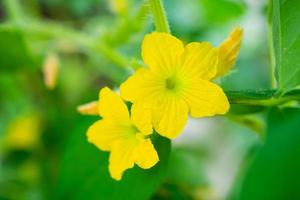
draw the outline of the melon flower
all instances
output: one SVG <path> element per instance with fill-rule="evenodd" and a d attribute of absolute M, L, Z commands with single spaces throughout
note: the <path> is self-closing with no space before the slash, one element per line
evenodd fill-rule
<path fill-rule="evenodd" d="M 189 112 L 192 117 L 206 117 L 218 114 L 225 114 L 229 108 L 229 103 L 222 89 L 211 81 L 217 75 L 218 55 L 218 51 L 207 42 L 193 42 L 184 46 L 180 40 L 170 34 L 155 32 L 150 34 L 146 35 L 142 43 L 142 57 L 146 67 L 140 68 L 120 86 L 122 98 L 133 103 L 133 105 L 138 104 L 140 109 L 151 109 L 152 116 L 152 120 L 155 130 L 161 135 L 168 138 L 173 139 L 177 137 L 183 129 L 187 121 Z"/>
<path fill-rule="evenodd" d="M 131 111 L 131 117 L 126 105 L 120 97 L 116 93 L 112 92 L 109 88 L 105 87 L 99 92 L 99 101 L 98 103 L 99 113 L 102 119 L 96 122 L 91 126 L 89 128 L 87 133 L 88 141 L 92 143 L 101 150 L 106 151 L 110 151 L 109 162 L 109 170 L 111 177 L 117 180 L 121 179 L 124 171 L 132 167 L 136 164 L 143 169 L 148 169 L 155 165 L 159 160 L 157 153 L 149 137 L 152 134 L 153 130 L 150 111 L 138 109 L 138 104 L 132 106 Z"/>

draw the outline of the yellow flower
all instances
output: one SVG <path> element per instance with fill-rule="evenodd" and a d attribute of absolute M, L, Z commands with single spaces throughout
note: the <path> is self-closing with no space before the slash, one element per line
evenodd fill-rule
<path fill-rule="evenodd" d="M 236 27 L 230 34 L 230 36 L 222 43 L 218 49 L 219 61 L 217 68 L 217 72 L 216 77 L 218 77 L 224 75 L 230 71 L 235 64 L 236 60 L 237 57 L 240 49 L 242 37 L 243 35 L 243 31 L 240 27 Z"/>
<path fill-rule="evenodd" d="M 215 77 L 217 71 L 218 57 L 217 51 L 207 42 L 198 43 L 194 42 L 189 44 L 184 47 L 183 43 L 178 39 L 169 34 L 155 32 L 145 36 L 142 45 L 142 56 L 144 63 L 148 66 L 138 70 L 125 82 L 121 86 L 121 95 L 125 100 L 133 102 L 133 105 L 137 104 L 141 104 L 146 108 L 151 109 L 154 127 L 158 133 L 165 137 L 173 139 L 181 132 L 185 125 L 188 117 L 188 112 L 193 117 L 203 117 L 212 116 L 216 114 L 225 114 L 229 108 L 229 103 L 222 89 L 219 86 L 209 81 Z"/>
<path fill-rule="evenodd" d="M 149 137 L 153 131 L 151 121 L 151 114 L 145 109 L 140 109 L 138 104 L 132 106 L 131 111 L 131 117 L 129 114 L 127 107 L 121 98 L 109 89 L 106 87 L 101 90 L 99 94 L 99 99 L 98 106 L 100 115 L 103 119 L 96 122 L 87 130 L 88 141 L 94 144 L 100 149 L 104 151 L 110 151 L 109 164 L 109 171 L 112 177 L 117 180 L 121 180 L 123 172 L 127 169 L 132 168 L 135 164 L 144 169 L 150 168 L 156 164 L 159 159 L 156 151 Z"/>

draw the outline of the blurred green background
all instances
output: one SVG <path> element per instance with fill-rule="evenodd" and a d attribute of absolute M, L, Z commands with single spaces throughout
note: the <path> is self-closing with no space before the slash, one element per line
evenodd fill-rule
<path fill-rule="evenodd" d="M 282 156 L 291 155 L 284 161 L 288 166 L 282 164 L 280 160 L 276 160 L 277 149 L 276 142 L 283 141 L 278 147 L 292 146 L 299 150 L 297 143 L 280 138 L 265 137 L 266 124 L 277 124 L 271 130 L 267 128 L 267 133 L 279 130 L 295 130 L 292 118 L 286 126 L 276 129 L 281 119 L 276 117 L 270 118 L 268 112 L 246 115 L 248 110 L 234 105 L 227 117 L 218 117 L 203 119 L 191 119 L 181 136 L 173 142 L 168 167 L 157 174 L 159 181 L 149 188 L 143 187 L 129 181 L 121 186 L 115 185 L 108 175 L 107 168 L 107 154 L 99 151 L 92 145 L 87 143 L 85 135 L 88 126 L 99 118 L 95 116 L 83 116 L 76 111 L 77 106 L 97 99 L 99 89 L 105 85 L 114 89 L 131 74 L 133 69 L 141 65 L 140 45 L 144 35 L 155 30 L 145 1 L 134 0 L 0 0 L 0 199 L 14 200 L 31 199 L 139 199 L 147 198 L 158 199 L 197 199 L 201 200 L 236 199 L 280 199 L 282 193 L 277 193 L 273 198 L 268 191 L 280 190 L 281 185 L 268 186 L 271 182 L 266 181 L 284 169 L 292 173 L 298 168 L 288 168 L 294 164 L 291 160 L 298 153 L 281 151 Z M 240 26 L 245 30 L 241 51 L 235 68 L 230 74 L 217 82 L 227 91 L 235 91 L 253 89 L 270 89 L 272 85 L 272 74 L 269 61 L 267 21 L 268 2 L 263 0 L 164 0 L 172 33 L 187 43 L 193 41 L 209 41 L 216 47 L 226 38 L 235 26 Z M 254 167 L 244 183 L 248 187 L 242 187 L 246 170 L 259 149 L 258 163 Z M 280 165 L 267 173 L 259 170 L 268 167 L 268 162 Z M 299 117 L 294 110 L 283 111 L 294 118 L 295 122 Z M 273 160 L 264 160 L 264 154 L 275 156 Z M 287 185 L 292 181 L 278 175 Z M 54 83 L 44 82 L 48 78 L 54 77 Z M 147 175 L 136 178 L 147 182 Z M 261 148 L 265 140 L 272 144 Z M 129 191 L 141 191 L 136 197 Z M 118 191 L 112 198 L 110 189 Z M 260 195 L 265 192 L 265 196 L 255 196 L 256 190 Z M 164 163 L 154 170 L 160 171 Z M 280 111 L 273 110 L 269 112 L 275 113 Z M 291 199 L 296 199 L 291 192 Z"/>

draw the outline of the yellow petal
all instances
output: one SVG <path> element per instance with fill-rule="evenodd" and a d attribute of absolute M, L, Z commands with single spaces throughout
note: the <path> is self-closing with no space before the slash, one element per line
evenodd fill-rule
<path fill-rule="evenodd" d="M 117 120 L 115 121 L 122 120 L 129 120 L 129 114 L 127 106 L 125 104 L 121 98 L 114 92 L 109 89 L 109 88 L 106 87 L 102 89 L 101 90 L 99 94 L 99 113 L 103 118 L 108 119 Z"/>
<path fill-rule="evenodd" d="M 111 150 L 113 144 L 119 140 L 126 134 L 126 130 L 125 126 L 120 125 L 110 121 L 111 120 L 99 120 L 89 127 L 87 134 L 88 140 L 89 142 L 94 144 L 95 145 L 100 149 L 104 151 L 108 151 Z"/>
<path fill-rule="evenodd" d="M 94 101 L 78 106 L 77 108 L 78 112 L 83 115 L 99 115 L 98 105 L 98 101 Z"/>
<path fill-rule="evenodd" d="M 184 50 L 183 44 L 180 40 L 173 36 L 169 34 L 165 33 L 154 32 L 145 36 L 142 45 L 142 57 L 144 62 L 152 71 L 160 73 L 169 73 L 173 71 L 178 66 L 180 57 Z"/>
<path fill-rule="evenodd" d="M 144 169 L 148 169 L 154 166 L 159 160 L 158 154 L 157 153 L 150 139 L 143 139 L 135 149 L 135 163 L 140 167 Z"/>
<path fill-rule="evenodd" d="M 140 68 L 120 86 L 120 89 L 122 98 L 128 101 L 135 102 L 139 100 L 144 101 L 150 101 L 154 97 L 159 96 L 163 93 L 161 93 L 164 89 L 164 83 L 160 77 L 156 74 L 152 73 L 148 68 Z"/>
<path fill-rule="evenodd" d="M 224 75 L 230 71 L 235 64 L 240 49 L 242 37 L 243 37 L 243 30 L 239 27 L 238 27 L 233 30 L 228 38 L 222 43 L 218 49 L 219 60 L 216 77 Z"/>
<path fill-rule="evenodd" d="M 182 76 L 187 76 L 196 79 L 200 79 L 209 80 L 213 78 L 216 74 L 217 70 L 217 66 L 218 58 L 217 51 L 207 42 L 197 43 L 199 42 L 194 42 L 187 45 L 182 56 L 181 67 L 180 74 L 182 74 Z"/>
<path fill-rule="evenodd" d="M 117 143 L 113 146 L 109 159 L 109 171 L 111 175 L 111 177 L 115 179 L 116 180 L 121 180 L 124 171 L 134 166 L 134 152 L 135 144 L 130 141 L 122 141 Z"/>
<path fill-rule="evenodd" d="M 187 102 L 189 106 L 191 116 L 196 117 L 203 117 L 212 116 L 218 114 L 224 114 L 228 111 L 229 107 L 229 103 L 226 96 L 221 88 L 215 84 L 208 81 L 202 80 L 195 80 L 192 82 L 190 82 L 184 91 L 184 97 Z"/>
<path fill-rule="evenodd" d="M 179 135 L 183 129 L 187 121 L 188 115 L 188 108 L 187 104 L 183 99 L 179 98 L 175 95 L 165 95 L 158 101 L 153 106 L 153 123 L 156 131 L 161 135 L 170 139 L 173 139 Z"/>
<path fill-rule="evenodd" d="M 151 112 L 151 108 L 146 106 L 144 103 L 140 102 L 136 103 L 134 103 L 131 108 L 131 119 L 134 124 L 143 135 L 148 135 L 152 134 L 153 130 Z"/>

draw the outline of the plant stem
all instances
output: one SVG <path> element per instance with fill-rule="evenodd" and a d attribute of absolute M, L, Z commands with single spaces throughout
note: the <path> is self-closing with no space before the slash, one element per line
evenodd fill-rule
<path fill-rule="evenodd" d="M 13 22 L 17 22 L 22 18 L 20 6 L 18 1 L 16 0 L 4 0 L 3 3 L 9 19 L 10 20 Z"/>
<path fill-rule="evenodd" d="M 87 34 L 79 32 L 70 28 L 54 23 L 50 22 L 41 22 L 37 20 L 33 20 L 28 18 L 22 14 L 22 9 L 18 0 L 4 0 L 3 3 L 8 16 L 9 22 L 6 24 L 11 24 L 18 27 L 20 31 L 26 34 L 30 35 L 45 36 L 50 38 L 59 39 L 64 39 L 71 40 L 79 46 L 84 48 L 91 49 L 105 56 L 109 60 L 117 66 L 123 68 L 129 69 L 131 60 L 125 56 L 121 55 L 119 52 L 112 48 L 103 41 L 100 41 L 98 37 L 93 37 Z"/>
<path fill-rule="evenodd" d="M 164 8 L 162 0 L 149 0 L 149 2 L 150 6 L 154 21 L 156 29 L 156 31 L 161 32 L 170 33 L 170 30 L 168 22 Z"/>
<path fill-rule="evenodd" d="M 234 91 L 227 91 L 225 92 L 229 100 L 230 104 L 251 105 L 264 106 L 269 107 L 274 106 L 278 106 L 292 101 L 296 101 L 300 102 L 300 91 L 298 88 L 287 93 L 282 96 L 278 96 L 277 90 L 254 91 L 240 91 L 242 92 Z"/>
<path fill-rule="evenodd" d="M 105 56 L 109 60 L 113 63 L 122 68 L 129 68 L 130 60 L 122 55 L 121 54 L 104 43 L 101 43 L 97 37 L 96 38 L 84 33 L 78 32 L 77 31 L 51 22 L 43 23 L 36 21 L 30 21 L 26 23 L 19 23 L 18 26 L 23 33 L 30 35 L 35 35 L 59 39 L 65 39 L 69 40 L 74 41 L 74 43 L 81 47 L 91 49 Z"/>

